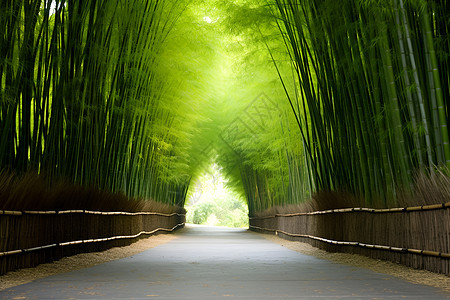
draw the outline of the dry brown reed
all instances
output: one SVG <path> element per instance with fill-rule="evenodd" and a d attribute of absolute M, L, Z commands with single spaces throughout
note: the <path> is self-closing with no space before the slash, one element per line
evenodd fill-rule
<path fill-rule="evenodd" d="M 417 206 L 448 202 L 450 201 L 450 177 L 445 173 L 449 173 L 449 171 L 441 170 L 436 170 L 436 173 L 428 173 L 420 172 L 415 175 L 413 189 L 410 191 L 402 191 L 398 196 L 397 201 L 400 206 Z"/>
<path fill-rule="evenodd" d="M 10 172 L 4 171 L 0 173 L 0 210 L 74 210 L 79 209 L 103 211 L 149 212 L 172 213 L 185 213 L 184 208 L 177 207 L 164 203 L 154 201 L 150 199 L 135 199 L 126 197 L 123 193 L 104 191 L 93 188 L 87 188 L 62 180 L 53 184 L 49 184 L 44 177 L 32 172 L 28 172 L 20 176 Z"/>
<path fill-rule="evenodd" d="M 364 206 L 364 202 L 362 198 L 358 198 L 351 194 L 343 191 L 339 192 L 327 191 L 322 191 L 315 193 L 309 201 L 302 203 L 298 204 L 294 204 L 283 206 L 276 206 L 268 209 L 261 212 L 256 212 L 254 217 L 258 217 L 273 216 L 277 214 L 289 214 L 301 212 L 310 212 L 344 208 L 360 207 Z"/>

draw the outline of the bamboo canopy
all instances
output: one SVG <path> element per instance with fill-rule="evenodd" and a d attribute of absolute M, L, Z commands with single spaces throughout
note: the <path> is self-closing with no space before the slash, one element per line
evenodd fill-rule
<path fill-rule="evenodd" d="M 448 182 L 449 157 L 448 106 L 450 95 L 448 84 L 449 50 L 447 25 L 450 14 L 448 5 L 439 1 L 353 1 L 277 0 L 268 2 L 260 11 L 268 8 L 288 55 L 284 57 L 272 30 L 257 24 L 284 90 L 291 113 L 295 116 L 295 123 L 281 111 L 279 123 L 287 122 L 272 137 L 284 146 L 277 159 L 271 159 L 280 173 L 262 164 L 268 156 L 267 151 L 275 151 L 274 142 L 253 151 L 236 143 L 241 158 L 256 155 L 255 159 L 242 163 L 241 172 L 251 211 L 256 212 L 276 206 L 303 202 L 317 191 L 346 191 L 362 199 L 367 205 L 381 207 L 395 207 L 405 193 L 417 195 L 417 173 L 424 173 L 432 181 L 439 177 Z M 410 204 L 433 204 L 434 198 L 430 195 L 421 198 L 411 197 Z M 435 189 L 443 192 L 439 202 L 448 201 L 448 192 L 445 183 Z M 300 133 L 292 137 L 292 130 L 296 130 Z M 286 69 L 286 61 L 290 62 L 290 68 Z M 252 120 L 246 120 L 241 123 L 249 124 Z"/>
<path fill-rule="evenodd" d="M 395 207 L 406 195 L 415 194 L 422 175 L 435 182 L 446 182 L 450 165 L 449 121 L 450 77 L 448 25 L 450 6 L 443 1 L 399 0 L 388 1 L 278 0 L 201 1 L 197 0 L 109 0 L 87 1 L 60 0 L 2 1 L 0 14 L 0 168 L 20 175 L 30 171 L 41 174 L 50 186 L 61 180 L 80 185 L 183 207 L 190 183 L 212 160 L 220 164 L 235 189 L 246 196 L 250 215 L 275 207 L 305 203 L 319 191 L 336 191 L 350 194 L 369 207 Z M 415 197 L 410 206 L 447 202 Z M 443 197 L 449 193 L 440 184 Z"/>
<path fill-rule="evenodd" d="M 1 35 L 0 94 L 1 107 L 0 126 L 0 164 L 2 168 L 20 173 L 32 171 L 44 174 L 51 184 L 61 179 L 85 186 L 116 192 L 120 191 L 130 197 L 140 197 L 183 206 L 190 177 L 186 151 L 191 143 L 189 139 L 196 121 L 195 111 L 190 113 L 189 92 L 196 93 L 190 79 L 177 74 L 191 71 L 190 63 L 167 58 L 175 52 L 174 36 L 168 37 L 187 5 L 181 1 L 164 2 L 152 1 L 47 1 L 5 1 L 0 8 Z"/>

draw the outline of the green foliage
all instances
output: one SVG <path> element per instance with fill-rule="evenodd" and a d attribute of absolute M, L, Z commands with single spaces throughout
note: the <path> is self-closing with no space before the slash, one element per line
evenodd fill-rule
<path fill-rule="evenodd" d="M 448 79 L 445 71 L 448 67 L 448 59 L 438 60 L 435 55 L 436 47 L 440 47 L 443 52 L 448 51 L 448 45 L 437 44 L 440 35 L 447 35 L 445 15 L 448 19 L 448 6 L 437 1 L 429 1 L 427 5 L 417 6 L 415 1 L 354 1 L 276 0 L 268 2 L 276 19 L 292 62 L 301 100 L 296 102 L 291 92 L 286 92 L 292 111 L 297 117 L 311 172 L 310 180 L 318 190 L 347 190 L 364 197 L 369 202 L 381 201 L 375 205 L 394 205 L 398 187 L 409 189 L 412 183 L 412 172 L 426 169 L 433 174 L 435 166 L 448 166 L 450 151 L 448 144 L 449 133 L 444 123 L 448 124 L 448 110 L 442 102 L 450 96 L 449 90 L 441 89 L 441 82 Z M 280 74 L 282 81 L 290 80 Z"/>
<path fill-rule="evenodd" d="M 414 171 L 450 165 L 450 149 L 448 129 L 450 95 L 449 80 L 448 5 L 442 1 L 270 0 L 264 2 L 253 0 L 166 0 L 118 0 L 84 1 L 18 0 L 0 4 L 0 168 L 23 172 L 30 170 L 45 174 L 53 183 L 63 178 L 77 184 L 183 206 L 191 183 L 197 181 L 213 161 L 221 165 L 233 197 L 209 197 L 191 211 L 196 222 L 239 223 L 243 216 L 241 208 L 234 208 L 245 195 L 250 215 L 277 205 L 296 204 L 307 200 L 313 192 L 323 190 L 344 190 L 363 197 L 369 202 L 380 200 L 379 205 L 393 204 L 398 187 L 409 188 Z M 218 204 L 229 200 L 226 214 Z"/>
<path fill-rule="evenodd" d="M 202 202 L 195 205 L 189 209 L 193 211 L 193 215 L 191 218 L 191 214 L 188 214 L 187 222 L 191 222 L 194 224 L 206 224 L 208 217 L 216 212 L 216 203 L 206 202 Z"/>
<path fill-rule="evenodd" d="M 187 222 L 195 224 L 203 224 L 219 226 L 234 227 L 248 227 L 248 209 L 242 196 L 231 190 L 227 187 L 227 182 L 223 177 L 221 170 L 215 163 L 209 168 L 209 172 L 198 178 L 191 188 L 186 206 L 187 211 Z"/>
<path fill-rule="evenodd" d="M 237 194 L 230 197 L 226 197 L 216 198 L 210 201 L 202 201 L 188 208 L 187 221 L 194 224 L 231 227 L 236 228 L 248 228 L 248 211 L 242 199 L 237 198 Z"/>
<path fill-rule="evenodd" d="M 62 178 L 84 186 L 122 192 L 131 197 L 141 197 L 183 206 L 189 181 L 197 169 L 191 150 L 198 122 L 205 119 L 200 109 L 205 100 L 210 69 L 198 70 L 212 60 L 214 52 L 197 13 L 192 1 L 166 1 L 162 4 L 152 0 L 114 1 L 59 1 L 56 10 L 54 1 L 29 1 L 6 1 L 0 8 L 1 39 L 0 90 L 0 166 L 21 172 L 32 170 L 44 173 L 52 183 Z"/>

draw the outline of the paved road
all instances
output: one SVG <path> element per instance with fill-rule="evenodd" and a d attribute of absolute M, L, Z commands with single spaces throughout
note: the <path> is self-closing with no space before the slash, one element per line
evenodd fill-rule
<path fill-rule="evenodd" d="M 89 268 L 50 277 L 0 292 L 0 299 L 150 299 L 154 298 L 173 299 L 211 299 L 224 298 L 247 299 L 443 299 L 448 299 L 448 294 L 444 294 L 433 288 L 415 285 L 389 276 L 358 268 L 338 264 L 297 253 L 265 239 L 259 235 L 242 230 L 201 227 L 190 227 L 181 230 L 177 239 L 134 256 Z"/>

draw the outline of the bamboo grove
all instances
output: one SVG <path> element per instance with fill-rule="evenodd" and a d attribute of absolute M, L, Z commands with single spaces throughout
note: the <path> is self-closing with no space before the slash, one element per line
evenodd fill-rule
<path fill-rule="evenodd" d="M 182 98 L 182 94 L 195 94 L 195 87 L 190 86 L 188 79 L 174 76 L 177 72 L 187 73 L 190 67 L 185 63 L 167 58 L 176 52 L 175 37 L 169 36 L 187 5 L 182 1 L 158 1 L 146 0 L 124 1 L 109 0 L 95 1 L 50 0 L 22 1 L 2 1 L 0 9 L 1 49 L 0 80 L 1 85 L 0 146 L 0 166 L 19 173 L 29 171 L 40 172 L 51 182 L 63 179 L 84 186 L 124 193 L 128 196 L 145 198 L 182 206 L 190 178 L 184 149 L 189 148 L 189 138 L 195 119 L 194 113 L 185 112 L 195 105 Z"/>
<path fill-rule="evenodd" d="M 450 150 L 448 126 L 449 77 L 449 42 L 447 30 L 450 10 L 445 1 L 394 1 L 275 1 L 273 10 L 287 46 L 300 89 L 300 100 L 290 97 L 294 112 L 298 118 L 306 153 L 311 162 L 311 175 L 318 190 L 344 189 L 363 195 L 367 201 L 382 199 L 394 201 L 399 186 L 408 189 L 417 170 L 426 170 L 434 174 L 436 167 L 450 167 Z"/>
<path fill-rule="evenodd" d="M 239 170 L 234 176 L 242 181 L 250 209 L 250 214 L 274 207 L 305 202 L 315 193 L 322 191 L 333 191 L 352 194 L 348 203 L 323 203 L 318 206 L 361 205 L 383 207 L 396 206 L 408 196 L 407 204 L 425 204 L 433 199 L 413 197 L 421 176 L 429 177 L 430 182 L 438 182 L 437 177 L 448 177 L 450 150 L 448 126 L 449 115 L 449 43 L 448 30 L 450 11 L 445 1 L 355 1 L 276 0 L 260 5 L 250 1 L 238 2 L 227 13 L 235 16 L 234 24 L 246 18 L 252 20 L 242 21 L 240 45 L 247 41 L 248 58 L 266 78 L 256 77 L 260 84 L 253 96 L 262 91 L 276 104 L 276 111 L 264 113 L 264 101 L 250 105 L 229 125 L 226 145 L 233 150 Z M 270 73 L 279 75 L 282 85 L 270 85 Z M 270 72 L 263 62 L 271 59 L 275 66 Z M 255 59 L 255 52 L 264 53 L 264 47 L 267 53 Z M 243 90 L 251 86 L 247 81 Z"/>
<path fill-rule="evenodd" d="M 189 184 L 212 160 L 221 165 L 231 184 L 246 197 L 250 215 L 275 207 L 305 203 L 318 191 L 337 191 L 353 194 L 368 205 L 384 207 L 396 205 L 401 194 L 414 191 L 416 174 L 426 174 L 430 178 L 449 175 L 450 149 L 448 128 L 450 92 L 450 43 L 448 35 L 450 7 L 445 1 L 399 0 L 266 0 L 202 1 L 110 0 L 84 1 L 62 0 L 7 0 L 0 6 L 0 128 L 0 168 L 19 172 L 36 171 L 53 182 L 62 178 L 78 184 L 183 206 Z"/>

